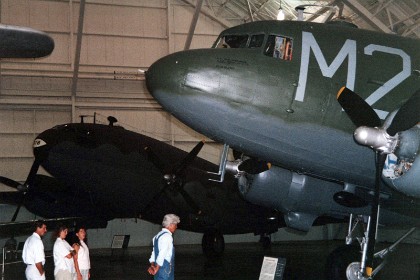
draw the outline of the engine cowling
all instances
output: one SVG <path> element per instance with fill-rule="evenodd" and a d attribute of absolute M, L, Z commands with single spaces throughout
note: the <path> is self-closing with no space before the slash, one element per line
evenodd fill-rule
<path fill-rule="evenodd" d="M 284 213 L 284 218 L 288 227 L 303 231 L 308 231 L 319 216 L 334 213 L 338 219 L 347 215 L 348 210 L 334 201 L 333 197 L 335 193 L 342 190 L 343 186 L 337 183 L 326 181 L 305 175 L 296 173 L 273 165 L 270 170 L 258 174 L 252 175 L 244 173 L 238 179 L 239 190 L 245 199 L 252 203 L 263 206 L 272 208 Z M 355 213 L 365 211 L 365 207 L 357 209 L 353 209 Z"/>
<path fill-rule="evenodd" d="M 419 155 L 420 147 L 420 126 L 418 125 L 411 129 L 400 133 L 398 146 L 393 153 L 388 155 L 382 175 L 384 182 L 389 186 L 409 196 L 413 197 L 420 198 L 420 153 Z"/>

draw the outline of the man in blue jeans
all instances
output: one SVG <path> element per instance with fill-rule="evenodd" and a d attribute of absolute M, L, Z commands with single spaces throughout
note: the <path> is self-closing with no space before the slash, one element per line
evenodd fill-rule
<path fill-rule="evenodd" d="M 180 218 L 176 215 L 172 214 L 168 214 L 164 216 L 162 224 L 163 228 L 153 239 L 153 250 L 149 261 L 151 265 L 148 269 L 149 274 L 154 275 L 154 280 L 174 280 L 174 268 L 175 250 L 173 244 L 173 239 L 172 234 L 176 231 L 178 222 L 180 224 Z"/>

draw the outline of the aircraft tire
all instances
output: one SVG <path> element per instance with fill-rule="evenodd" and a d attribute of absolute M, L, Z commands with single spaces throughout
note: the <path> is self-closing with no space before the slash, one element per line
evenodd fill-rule
<path fill-rule="evenodd" d="M 217 257 L 222 255 L 224 251 L 225 245 L 224 238 L 222 234 L 220 232 L 216 231 L 212 231 L 203 234 L 202 243 L 202 249 L 205 256 L 210 257 Z"/>
<path fill-rule="evenodd" d="M 349 264 L 356 261 L 360 261 L 361 257 L 360 248 L 359 246 L 351 245 L 345 245 L 337 248 L 330 253 L 327 259 L 325 270 L 326 274 L 326 279 L 331 280 L 347 280 L 346 274 L 346 270 Z"/>
<path fill-rule="evenodd" d="M 271 246 L 271 240 L 269 236 L 263 236 L 261 237 L 261 241 L 263 248 L 264 249 L 269 249 Z"/>

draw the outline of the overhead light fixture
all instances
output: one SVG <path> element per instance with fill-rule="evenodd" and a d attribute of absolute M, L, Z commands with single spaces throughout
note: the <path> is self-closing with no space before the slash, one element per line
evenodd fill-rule
<path fill-rule="evenodd" d="M 280 5 L 279 10 L 277 16 L 277 20 L 284 20 L 285 18 L 285 14 L 283 10 L 282 9 L 281 4 L 281 0 L 280 1 Z"/>

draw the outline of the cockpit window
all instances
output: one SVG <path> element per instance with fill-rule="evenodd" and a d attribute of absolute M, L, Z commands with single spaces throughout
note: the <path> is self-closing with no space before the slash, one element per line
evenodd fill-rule
<path fill-rule="evenodd" d="M 245 48 L 248 40 L 249 35 L 227 35 L 220 38 L 216 46 L 216 48 Z"/>
<path fill-rule="evenodd" d="M 250 40 L 249 47 L 250 48 L 260 48 L 262 46 L 264 39 L 265 35 L 263 34 L 260 34 L 256 35 L 252 35 Z"/>
<path fill-rule="evenodd" d="M 293 44 L 293 39 L 287 37 L 275 35 L 269 35 L 268 38 L 264 51 L 264 54 L 267 56 L 276 58 L 284 60 L 292 60 Z"/>

